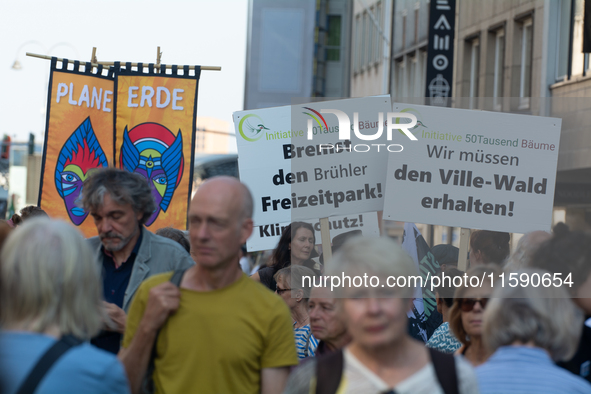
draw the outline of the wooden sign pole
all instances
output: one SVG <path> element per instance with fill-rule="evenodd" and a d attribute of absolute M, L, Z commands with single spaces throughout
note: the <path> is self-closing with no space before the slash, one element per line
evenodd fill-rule
<path fill-rule="evenodd" d="M 97 48 L 93 46 L 91 58 L 91 63 L 97 64 L 98 62 L 96 55 Z"/>
<path fill-rule="evenodd" d="M 43 55 L 27 52 L 26 55 L 27 56 L 39 58 L 51 61 L 52 57 L 47 55 Z M 216 71 L 221 71 L 221 66 L 200 66 L 201 70 Z M 114 66 L 116 62 L 98 62 L 90 64 L 95 67 L 101 64 L 104 66 Z M 137 67 L 139 63 L 131 63 L 131 67 Z M 169 65 L 171 64 L 165 66 L 166 69 L 172 69 L 173 65 Z M 193 70 L 196 66 L 189 66 L 189 69 Z M 58 61 L 63 61 L 63 58 L 57 58 Z M 120 62 L 121 64 L 125 64 L 127 62 Z"/>
<path fill-rule="evenodd" d="M 326 218 L 320 218 L 322 248 L 324 265 L 326 266 L 332 258 L 332 253 L 330 233 L 329 226 L 329 220 L 326 216 Z"/>
<path fill-rule="evenodd" d="M 469 248 L 469 244 L 470 234 L 471 230 L 467 228 L 461 228 L 460 235 L 460 244 L 458 262 L 458 269 L 465 272 L 468 268 L 467 255 Z"/>

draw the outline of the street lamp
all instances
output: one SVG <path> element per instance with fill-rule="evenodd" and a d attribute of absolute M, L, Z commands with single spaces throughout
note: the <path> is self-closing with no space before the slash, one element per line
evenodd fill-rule
<path fill-rule="evenodd" d="M 72 44 L 65 42 L 60 42 L 55 44 L 48 49 L 42 44 L 38 41 L 34 40 L 30 40 L 20 45 L 16 53 L 15 60 L 12 66 L 12 70 L 21 70 L 23 67 L 19 60 L 19 56 L 21 49 L 30 44 L 35 44 L 43 48 L 43 53 L 46 55 L 50 55 L 53 50 L 59 46 L 66 46 L 72 49 L 75 53 L 77 58 L 79 58 L 79 54 L 76 48 Z"/>

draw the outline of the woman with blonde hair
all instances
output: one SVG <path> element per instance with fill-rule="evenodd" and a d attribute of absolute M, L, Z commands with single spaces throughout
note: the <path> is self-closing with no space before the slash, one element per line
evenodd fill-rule
<path fill-rule="evenodd" d="M 549 272 L 539 269 L 526 269 L 515 272 L 520 280 L 518 287 L 497 286 L 484 314 L 483 338 L 489 352 L 493 353 L 486 363 L 476 369 L 481 393 L 591 393 L 591 384 L 582 378 L 555 365 L 556 361 L 568 360 L 575 353 L 582 329 L 583 315 L 570 299 L 568 294 L 564 288 L 544 285 L 543 277 L 552 278 Z M 528 279 L 527 286 L 522 286 L 521 279 Z"/>
<path fill-rule="evenodd" d="M 67 392 L 104 393 L 128 393 L 129 389 L 123 367 L 115 356 L 92 346 L 88 340 L 100 331 L 103 315 L 101 306 L 102 290 L 99 264 L 81 234 L 72 226 L 64 222 L 45 219 L 31 219 L 12 232 L 2 250 L 0 257 L 0 365 L 0 377 L 6 393 L 26 392 L 49 393 Z"/>
<path fill-rule="evenodd" d="M 493 284 L 501 272 L 500 268 L 494 264 L 474 267 L 466 273 L 468 279 L 463 281 L 462 286 L 456 288 L 454 296 L 454 302 L 449 312 L 449 325 L 451 330 L 454 335 L 463 345 L 455 352 L 464 356 L 473 366 L 477 366 L 485 362 L 489 354 L 482 341 L 482 336 L 483 314 L 493 290 Z"/>

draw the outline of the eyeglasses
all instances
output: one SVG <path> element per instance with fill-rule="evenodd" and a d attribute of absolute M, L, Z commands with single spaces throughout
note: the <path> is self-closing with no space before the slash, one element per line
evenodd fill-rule
<path fill-rule="evenodd" d="M 469 298 L 465 299 L 461 299 L 459 300 L 460 304 L 460 309 L 464 312 L 468 312 L 472 311 L 476 303 L 480 303 L 482 309 L 485 309 L 489 299 L 487 298 L 473 299 L 475 298 Z"/>
<path fill-rule="evenodd" d="M 287 291 L 293 290 L 291 288 L 283 289 L 282 289 L 278 287 L 276 289 L 276 293 L 280 295 Z"/>

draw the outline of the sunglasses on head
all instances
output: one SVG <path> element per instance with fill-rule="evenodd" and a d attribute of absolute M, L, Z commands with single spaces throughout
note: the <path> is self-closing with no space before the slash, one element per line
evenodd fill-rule
<path fill-rule="evenodd" d="M 460 309 L 464 312 L 468 312 L 472 311 L 476 303 L 480 303 L 482 309 L 485 309 L 489 299 L 487 298 L 477 298 L 479 299 L 472 298 L 468 298 L 466 299 L 461 299 L 459 300 L 460 304 Z"/>

